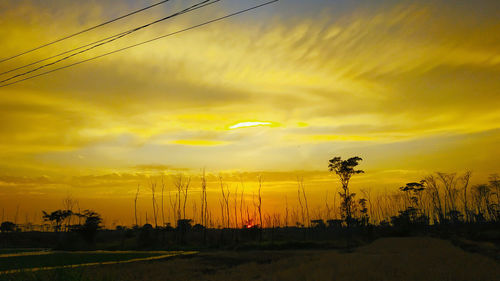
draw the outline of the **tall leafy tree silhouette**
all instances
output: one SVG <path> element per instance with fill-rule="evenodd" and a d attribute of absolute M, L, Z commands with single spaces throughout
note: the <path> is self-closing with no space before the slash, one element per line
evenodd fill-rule
<path fill-rule="evenodd" d="M 348 227 L 352 221 L 352 217 L 355 200 L 354 202 L 355 193 L 350 193 L 349 188 L 349 183 L 352 176 L 356 174 L 364 173 L 364 170 L 356 170 L 355 167 L 359 165 L 359 161 L 362 161 L 362 158 L 355 156 L 357 157 L 352 157 L 346 160 L 342 160 L 341 157 L 335 157 L 329 160 L 329 164 L 328 166 L 330 172 L 335 172 L 338 176 L 342 185 L 342 192 L 339 193 L 341 198 L 341 211 L 342 219 L 346 221 Z"/>
<path fill-rule="evenodd" d="M 60 231 L 62 223 L 65 219 L 71 216 L 72 212 L 69 210 L 57 210 L 50 213 L 48 213 L 42 210 L 44 222 L 45 221 L 50 221 L 53 225 L 54 231 L 56 232 Z"/>

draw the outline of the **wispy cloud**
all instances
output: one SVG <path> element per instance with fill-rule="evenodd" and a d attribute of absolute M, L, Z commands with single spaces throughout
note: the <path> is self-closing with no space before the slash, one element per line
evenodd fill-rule
<path fill-rule="evenodd" d="M 87 175 L 109 174 L 113 170 L 128 171 L 135 166 L 138 173 L 155 167 L 197 169 L 206 167 L 218 170 L 321 170 L 330 155 L 362 155 L 371 169 L 417 171 L 444 168 L 470 168 L 490 172 L 500 169 L 494 156 L 499 134 L 500 115 L 498 94 L 500 67 L 498 20 L 498 1 L 464 1 L 453 5 L 446 1 L 294 1 L 282 1 L 273 8 L 183 34 L 0 90 L 0 169 L 6 175 L 59 176 L 68 174 Z M 137 7 L 137 1 L 108 2 L 104 1 L 70 2 L 60 0 L 48 5 L 39 1 L 1 1 L 0 6 L 0 54 L 12 54 L 110 18 L 112 14 Z M 247 5 L 247 1 L 232 1 L 230 5 L 210 9 L 191 17 L 186 16 L 86 54 L 85 58 L 188 26 L 215 15 Z M 65 43 L 0 66 L 2 71 L 49 55 L 75 44 L 82 44 L 152 19 L 177 6 L 169 6 Z"/>

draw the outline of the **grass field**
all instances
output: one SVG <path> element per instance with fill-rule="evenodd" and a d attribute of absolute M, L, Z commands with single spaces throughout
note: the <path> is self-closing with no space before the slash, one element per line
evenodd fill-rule
<path fill-rule="evenodd" d="M 68 267 L 77 267 L 103 264 L 124 263 L 165 258 L 186 253 L 176 252 L 167 252 L 163 251 L 147 252 L 136 252 L 132 251 L 118 252 L 99 251 L 89 252 L 55 252 L 45 251 L 41 252 L 9 250 L 0 255 L 0 274 L 9 274 L 13 272 L 34 271 L 57 269 Z"/>
<path fill-rule="evenodd" d="M 12 249 L 0 249 L 0 256 L 10 254 L 22 253 L 33 252 L 38 252 L 45 251 L 48 249 L 36 248 L 16 248 Z"/>
<path fill-rule="evenodd" d="M 500 280 L 500 264 L 495 260 L 478 254 L 466 252 L 447 241 L 424 237 L 418 238 L 388 238 L 380 239 L 371 244 L 350 251 L 320 250 L 256 251 L 206 252 L 195 255 L 163 260 L 101 266 L 30 273 L 13 274 L 0 276 L 0 280 L 63 280 L 72 281 L 95 280 L 99 281 L 110 280 L 140 280 L 144 281 L 169 280 L 334 280 L 364 280 L 411 281 L 415 280 L 466 281 L 493 281 Z"/>

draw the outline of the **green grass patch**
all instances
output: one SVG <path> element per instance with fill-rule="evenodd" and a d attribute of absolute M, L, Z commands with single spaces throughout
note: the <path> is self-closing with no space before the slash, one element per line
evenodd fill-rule
<path fill-rule="evenodd" d="M 6 249 L 0 249 L 0 255 L 5 254 L 14 254 L 19 253 L 34 252 L 38 252 L 47 250 L 48 249 L 40 248 L 8 248 Z"/>
<path fill-rule="evenodd" d="M 26 269 L 44 267 L 64 266 L 91 263 L 95 263 L 115 261 L 125 261 L 140 258 L 144 258 L 165 255 L 161 253 L 103 253 L 98 252 L 88 253 L 66 253 L 68 252 L 60 253 L 56 252 L 45 255 L 25 256 L 21 256 L 0 258 L 0 271 L 20 269 Z"/>

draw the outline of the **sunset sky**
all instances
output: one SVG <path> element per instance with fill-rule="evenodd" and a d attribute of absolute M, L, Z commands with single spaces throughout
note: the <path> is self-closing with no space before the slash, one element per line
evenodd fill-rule
<path fill-rule="evenodd" d="M 0 88 L 0 204 L 6 219 L 13 220 L 18 208 L 18 222 L 37 218 L 37 212 L 62 208 L 62 200 L 68 196 L 78 199 L 82 208 L 91 208 L 103 214 L 107 223 L 132 224 L 133 200 L 138 183 L 142 186 L 140 210 L 146 213 L 149 203 L 148 175 L 185 173 L 193 176 L 192 198 L 199 201 L 199 175 L 204 167 L 211 176 L 209 196 L 216 197 L 219 191 L 214 178 L 220 173 L 234 189 L 242 174 L 250 197 L 257 177 L 263 175 L 264 210 L 278 208 L 284 195 L 296 204 L 296 176 L 303 176 L 312 204 L 322 204 L 327 189 L 332 197 L 339 183 L 327 170 L 328 160 L 335 156 L 364 158 L 360 166 L 366 173 L 356 177 L 352 187 L 396 191 L 397 187 L 436 171 L 457 172 L 473 170 L 473 183 L 485 182 L 489 174 L 500 172 L 500 20 L 500 1 L 421 1 L 282 0 L 245 14 L 20 83 Z M 2 0 L 0 4 L 0 60 L 159 1 L 126 1 Z M 17 58 L 0 63 L 0 73 L 152 21 L 199 2 L 173 0 L 168 3 Z M 57 64 L 62 66 L 175 31 L 264 2 L 251 0 L 223 0 L 218 3 L 155 25 Z M 0 75 L 1 81 L 19 72 Z"/>

